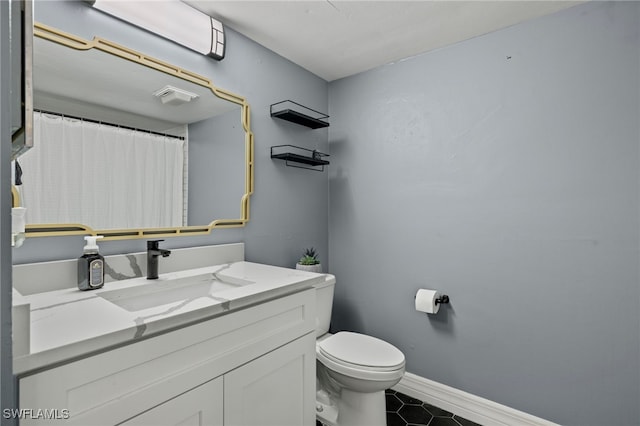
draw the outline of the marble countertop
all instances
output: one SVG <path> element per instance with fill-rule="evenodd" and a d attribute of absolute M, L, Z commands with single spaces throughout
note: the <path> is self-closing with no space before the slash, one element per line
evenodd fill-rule
<path fill-rule="evenodd" d="M 14 373 L 19 374 L 43 368 L 103 351 L 109 348 L 127 344 L 148 336 L 218 316 L 244 307 L 310 287 L 325 280 L 326 275 L 243 261 L 162 274 L 158 280 L 148 280 L 142 277 L 106 283 L 103 288 L 90 291 L 80 291 L 76 287 L 22 296 L 14 290 L 14 304 L 29 305 L 29 329 L 25 335 L 30 335 L 28 353 L 14 358 Z M 218 284 L 215 290 L 205 282 L 198 284 L 198 279 L 203 280 L 209 279 Z M 16 324 L 15 333 L 20 333 L 20 327 L 28 326 Z M 175 288 L 186 288 L 182 294 Z"/>

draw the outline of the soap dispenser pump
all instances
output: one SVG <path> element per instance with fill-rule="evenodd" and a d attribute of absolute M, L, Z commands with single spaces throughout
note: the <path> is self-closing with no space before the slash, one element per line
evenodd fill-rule
<path fill-rule="evenodd" d="M 97 236 L 85 236 L 86 244 L 84 247 L 84 253 L 78 260 L 78 271 L 77 275 L 78 287 L 81 290 L 89 290 L 101 288 L 104 284 L 104 258 L 99 254 L 99 250 L 97 244 L 97 239 L 104 237 L 99 235 Z"/>

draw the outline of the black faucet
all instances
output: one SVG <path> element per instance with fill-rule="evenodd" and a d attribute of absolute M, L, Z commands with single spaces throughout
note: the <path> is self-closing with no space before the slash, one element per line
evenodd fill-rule
<path fill-rule="evenodd" d="M 171 250 L 159 249 L 159 243 L 165 240 L 148 240 L 147 243 L 147 279 L 158 279 L 158 256 L 167 257 L 171 254 Z"/>

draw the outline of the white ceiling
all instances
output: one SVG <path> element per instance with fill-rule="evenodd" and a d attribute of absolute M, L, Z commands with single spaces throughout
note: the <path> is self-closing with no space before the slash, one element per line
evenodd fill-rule
<path fill-rule="evenodd" d="M 39 37 L 34 37 L 33 74 L 34 108 L 40 110 L 165 133 L 176 134 L 172 129 L 182 124 L 191 123 L 236 110 L 240 113 L 240 106 L 217 97 L 208 87 L 147 67 L 97 49 L 83 50 L 74 49 Z M 164 104 L 152 94 L 166 86 L 176 87 L 197 95 L 196 99 L 181 105 Z"/>
<path fill-rule="evenodd" d="M 248 1 L 182 0 L 219 20 L 224 24 L 328 81 L 334 80 L 368 70 L 378 66 L 446 46 L 572 6 L 583 1 L 455 1 L 451 0 L 393 1 L 310 0 L 284 1 Z"/>

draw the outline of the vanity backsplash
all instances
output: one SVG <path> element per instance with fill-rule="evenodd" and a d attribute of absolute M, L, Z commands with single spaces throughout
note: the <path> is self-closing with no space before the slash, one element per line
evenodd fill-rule
<path fill-rule="evenodd" d="M 23 264 L 13 266 L 13 286 L 21 295 L 26 296 L 30 294 L 58 290 L 77 286 L 77 259 L 70 259 L 58 261 Z M 177 249 L 173 249 L 171 255 L 161 260 L 159 266 L 159 273 L 165 273 L 174 272 L 182 270 L 199 268 L 217 264 L 230 263 L 244 260 L 244 243 L 235 243 L 231 244 L 214 245 Z M 110 282 L 145 276 L 146 272 L 147 252 L 138 252 L 129 254 L 105 256 L 105 282 Z"/>

